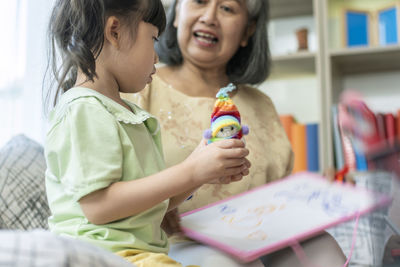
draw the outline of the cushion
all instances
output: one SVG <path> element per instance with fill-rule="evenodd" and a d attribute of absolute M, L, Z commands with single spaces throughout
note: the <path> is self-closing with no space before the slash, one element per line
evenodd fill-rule
<path fill-rule="evenodd" d="M 122 258 L 110 252 L 94 246 L 88 243 L 73 239 L 59 236 L 43 230 L 25 231 L 16 231 L 4 230 L 0 232 L 0 266 L 40 266 L 63 267 L 67 266 L 72 267 L 131 267 L 135 266 Z"/>
<path fill-rule="evenodd" d="M 23 135 L 19 135 L 12 138 L 0 151 L 0 228 L 7 229 L 24 229 L 47 228 L 47 219 L 50 213 L 47 202 L 45 191 L 45 180 L 44 176 L 46 167 L 43 150 L 41 145 Z"/>
<path fill-rule="evenodd" d="M 388 238 L 387 232 L 385 231 L 387 227 L 384 218 L 388 213 L 388 208 L 381 208 L 374 212 L 360 217 L 357 229 L 357 235 L 354 249 L 349 266 L 381 266 L 385 245 Z M 371 172 L 363 173 L 361 172 L 354 175 L 353 179 L 355 180 L 357 187 L 362 187 L 375 192 L 391 195 L 391 190 L 392 174 L 385 172 Z M 336 240 L 342 249 L 345 255 L 348 256 L 351 250 L 352 240 L 355 224 L 355 220 L 341 224 L 338 226 L 327 230 Z"/>

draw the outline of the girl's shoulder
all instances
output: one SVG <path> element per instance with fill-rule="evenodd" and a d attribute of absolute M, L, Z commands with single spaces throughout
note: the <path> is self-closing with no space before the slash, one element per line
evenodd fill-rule
<path fill-rule="evenodd" d="M 50 114 L 50 121 L 58 120 L 65 116 L 66 116 L 67 112 L 73 109 L 77 110 L 83 107 L 88 107 L 90 106 L 97 110 L 103 111 L 107 111 L 107 105 L 105 105 L 102 100 L 102 98 L 106 98 L 99 93 L 91 89 L 88 88 L 78 87 L 70 89 L 61 96 L 57 104 L 53 110 Z"/>
<path fill-rule="evenodd" d="M 109 125 L 120 123 L 127 124 L 131 124 L 135 125 L 144 123 L 145 120 L 153 121 L 155 118 L 145 110 L 133 103 L 126 101 L 125 102 L 130 108 L 130 110 L 108 97 L 94 90 L 87 88 L 78 87 L 68 90 L 62 97 L 54 110 L 50 115 L 50 124 L 56 124 L 68 116 L 69 119 L 73 121 L 87 121 L 92 119 L 107 121 Z M 150 124 L 156 124 L 154 123 L 149 123 Z"/>

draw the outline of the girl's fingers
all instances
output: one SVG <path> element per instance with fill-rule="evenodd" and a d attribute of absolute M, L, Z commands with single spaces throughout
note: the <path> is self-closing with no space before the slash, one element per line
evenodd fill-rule
<path fill-rule="evenodd" d="M 242 171 L 248 170 L 248 169 L 246 165 L 240 165 L 242 166 L 227 168 L 224 173 L 225 176 L 233 176 L 241 174 Z"/>
<path fill-rule="evenodd" d="M 231 178 L 228 176 L 224 176 L 226 177 L 221 177 L 219 180 L 220 183 L 223 184 L 229 184 L 231 182 Z"/>
<path fill-rule="evenodd" d="M 242 172 L 241 174 L 235 175 L 231 177 L 231 182 L 234 182 L 242 180 L 242 179 L 244 175 L 241 175 L 244 173 Z"/>
<path fill-rule="evenodd" d="M 225 176 L 218 179 L 218 180 L 220 184 L 228 184 L 232 182 L 240 181 L 243 177 L 241 174 L 237 174 L 239 175 Z"/>
<path fill-rule="evenodd" d="M 219 178 L 215 178 L 217 179 L 214 179 L 210 181 L 207 182 L 207 184 L 219 184 L 220 183 L 220 179 Z"/>
<path fill-rule="evenodd" d="M 224 149 L 235 148 L 243 148 L 245 147 L 245 143 L 241 140 L 237 139 L 226 139 L 216 142 L 215 142 L 210 145 L 214 145 Z"/>
<path fill-rule="evenodd" d="M 249 169 L 251 167 L 251 163 L 246 157 L 245 159 L 245 164 Z"/>
<path fill-rule="evenodd" d="M 247 169 L 241 172 L 241 176 L 247 176 L 249 173 L 249 169 Z"/>
<path fill-rule="evenodd" d="M 225 149 L 221 150 L 221 156 L 225 158 L 231 158 L 229 159 L 238 158 L 243 158 L 249 155 L 249 150 L 246 148 L 233 148 L 229 149 Z"/>
<path fill-rule="evenodd" d="M 246 159 L 244 158 L 240 158 L 242 159 L 229 159 L 225 160 L 225 162 L 224 163 L 227 168 L 236 167 L 242 166 L 243 165 L 247 166 L 246 163 Z"/>

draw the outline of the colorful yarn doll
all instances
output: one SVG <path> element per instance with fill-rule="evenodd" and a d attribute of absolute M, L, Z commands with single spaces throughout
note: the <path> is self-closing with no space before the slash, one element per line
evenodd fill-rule
<path fill-rule="evenodd" d="M 216 141 L 224 139 L 232 139 L 230 138 L 242 139 L 243 135 L 247 135 L 249 133 L 249 129 L 246 125 L 241 125 L 240 113 L 230 97 L 228 93 L 236 89 L 236 86 L 231 83 L 228 86 L 220 89 L 216 96 L 217 97 L 211 117 L 211 127 L 204 132 L 204 137 L 208 140 L 207 143 L 209 144 Z"/>

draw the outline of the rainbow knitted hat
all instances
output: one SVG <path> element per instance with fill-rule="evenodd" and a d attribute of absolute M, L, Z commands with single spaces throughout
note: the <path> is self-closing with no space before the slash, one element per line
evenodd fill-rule
<path fill-rule="evenodd" d="M 243 134 L 248 134 L 248 126 L 241 126 L 241 121 L 240 114 L 237 108 L 230 97 L 228 93 L 236 89 L 235 85 L 231 83 L 226 87 L 220 89 L 216 96 L 217 98 L 211 116 L 211 125 L 210 129 L 206 130 L 203 136 L 208 139 L 208 144 L 218 140 L 234 138 L 238 139 L 242 138 Z"/>

